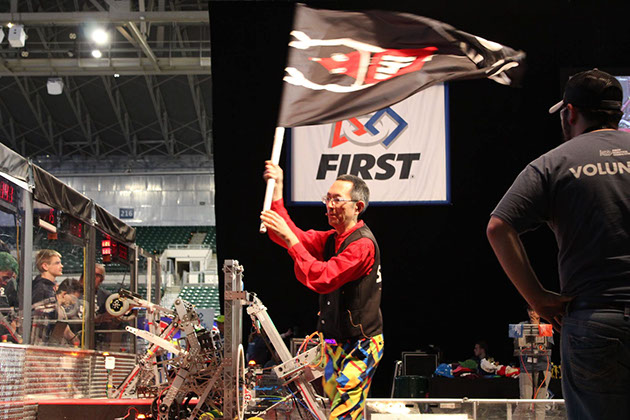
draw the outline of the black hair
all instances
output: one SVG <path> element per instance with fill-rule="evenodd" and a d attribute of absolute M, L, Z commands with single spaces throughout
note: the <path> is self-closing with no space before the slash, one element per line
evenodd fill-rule
<path fill-rule="evenodd" d="M 478 340 L 474 343 L 477 345 L 487 353 L 488 351 L 488 345 L 486 341 L 484 340 Z"/>
<path fill-rule="evenodd" d="M 84 290 L 82 284 L 79 280 L 72 278 L 66 278 L 58 287 L 56 293 L 59 294 L 62 292 L 65 292 L 69 294 L 78 293 L 82 295 Z"/>
<path fill-rule="evenodd" d="M 582 108 L 574 106 L 581 115 L 588 121 L 590 126 L 595 127 L 594 129 L 618 129 L 618 125 L 623 115 L 622 110 L 610 110 L 596 109 Z"/>
<path fill-rule="evenodd" d="M 353 185 L 351 192 L 351 196 L 352 200 L 364 202 L 365 205 L 360 214 L 364 212 L 368 206 L 369 202 L 369 197 L 370 193 L 367 185 L 364 180 L 354 175 L 349 174 L 339 175 L 336 180 L 341 181 L 347 181 L 352 183 Z"/>

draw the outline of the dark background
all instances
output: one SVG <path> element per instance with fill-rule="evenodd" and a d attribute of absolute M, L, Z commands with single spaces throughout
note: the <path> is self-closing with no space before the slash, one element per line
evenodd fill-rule
<path fill-rule="evenodd" d="M 487 241 L 484 231 L 491 211 L 525 165 L 561 142 L 559 115 L 549 115 L 547 109 L 561 98 L 563 86 L 569 74 L 594 67 L 620 75 L 630 74 L 629 7 L 620 3 L 559 1 L 544 3 L 514 1 L 453 3 L 445 2 L 343 2 L 309 3 L 328 8 L 395 10 L 409 12 L 443 21 L 456 28 L 527 52 L 527 72 L 522 89 L 505 87 L 487 79 L 449 83 L 451 190 L 452 204 L 436 206 L 370 206 L 364 218 L 378 240 L 382 256 L 383 294 L 382 307 L 385 325 L 385 354 L 375 377 L 371 394 L 376 397 L 389 395 L 395 360 L 400 359 L 401 351 L 411 351 L 432 344 L 441 347 L 446 363 L 470 358 L 475 340 L 482 338 L 488 341 L 491 355 L 503 363 L 515 363 L 506 325 L 526 319 L 524 302 L 503 273 Z M 264 194 L 263 167 L 270 154 L 280 98 L 284 64 L 293 7 L 291 2 L 210 2 L 213 88 L 213 125 L 216 195 L 217 245 L 220 267 L 225 259 L 237 259 L 245 268 L 245 289 L 260 295 L 279 331 L 298 325 L 301 337 L 312 332 L 315 326 L 318 297 L 295 280 L 292 261 L 285 251 L 257 232 Z M 522 237 L 541 281 L 550 289 L 558 290 L 555 239 L 545 226 Z M 303 228 L 329 229 L 322 207 L 287 207 L 294 221 Z"/>

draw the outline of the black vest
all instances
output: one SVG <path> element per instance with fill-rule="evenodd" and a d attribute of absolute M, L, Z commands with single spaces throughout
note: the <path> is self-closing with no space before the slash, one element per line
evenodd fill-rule
<path fill-rule="evenodd" d="M 363 238 L 369 238 L 373 243 L 375 248 L 374 263 L 367 275 L 347 283 L 338 289 L 328 294 L 320 295 L 319 302 L 320 312 L 317 329 L 324 334 L 324 338 L 333 338 L 338 342 L 372 337 L 382 333 L 382 318 L 380 307 L 382 282 L 380 276 L 380 253 L 378 245 L 370 229 L 366 225 L 356 230 L 346 238 L 336 253 L 334 249 L 336 233 L 328 237 L 324 250 L 324 260 L 328 261 L 332 257 L 343 251 L 350 243 Z"/>

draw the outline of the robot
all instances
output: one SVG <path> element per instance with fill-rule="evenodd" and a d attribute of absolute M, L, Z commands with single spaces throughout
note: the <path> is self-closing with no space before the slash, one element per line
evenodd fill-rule
<path fill-rule="evenodd" d="M 247 407 L 256 404 L 255 386 L 256 374 L 245 366 L 244 353 L 240 336 L 242 307 L 246 307 L 247 313 L 266 335 L 280 362 L 273 370 L 288 392 L 287 397 L 280 400 L 274 406 L 288 401 L 293 396 L 311 419 L 326 420 L 323 398 L 317 396 L 309 382 L 323 375 L 324 341 L 295 357 L 292 356 L 270 318 L 266 308 L 255 294 L 242 290 L 242 268 L 236 260 L 228 260 L 223 268 L 226 275 L 225 305 L 226 313 L 225 338 L 216 330 L 209 331 L 202 327 L 193 305 L 181 299 L 175 301 L 173 310 L 154 304 L 127 290 L 122 289 L 109 297 L 106 303 L 106 310 L 113 316 L 128 317 L 131 311 L 142 308 L 146 309 L 150 327 L 149 331 L 126 327 L 127 331 L 148 341 L 151 345 L 139 359 L 137 364 L 112 394 L 113 399 L 138 395 L 153 396 L 152 413 L 154 419 L 163 420 L 186 419 L 190 420 L 222 417 L 227 419 L 244 418 Z M 179 330 L 183 334 L 178 343 L 173 343 L 171 339 Z M 171 322 L 164 328 L 160 328 L 160 319 L 170 318 Z M 196 397 L 196 405 L 192 407 L 191 401 Z"/>
<path fill-rule="evenodd" d="M 198 315 L 190 303 L 180 299 L 175 300 L 174 311 L 149 302 L 129 291 L 122 289 L 118 293 L 112 294 L 106 302 L 106 309 L 112 316 L 128 316 L 130 310 L 145 308 L 154 332 L 127 327 L 127 331 L 148 341 L 150 346 L 134 368 L 112 394 L 113 399 L 132 395 L 155 396 L 152 406 L 152 414 L 155 419 L 167 420 L 202 418 L 204 414 L 211 414 L 213 418 L 219 414 L 223 396 L 223 384 L 221 374 L 222 356 L 218 331 L 209 331 L 201 326 Z M 159 332 L 161 317 L 169 317 L 172 321 Z M 184 336 L 179 343 L 172 343 L 171 338 L 180 330 Z M 190 404 L 192 398 L 197 398 L 197 403 L 193 409 Z"/>

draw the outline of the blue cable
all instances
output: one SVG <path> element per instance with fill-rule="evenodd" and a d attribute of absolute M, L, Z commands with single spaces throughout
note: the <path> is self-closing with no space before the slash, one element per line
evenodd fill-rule
<path fill-rule="evenodd" d="M 287 387 L 287 390 L 291 393 L 295 400 L 310 412 L 312 416 L 316 419 L 318 419 L 318 416 L 306 405 L 297 397 L 289 387 Z"/>

